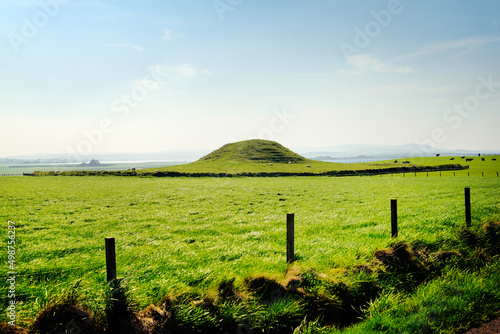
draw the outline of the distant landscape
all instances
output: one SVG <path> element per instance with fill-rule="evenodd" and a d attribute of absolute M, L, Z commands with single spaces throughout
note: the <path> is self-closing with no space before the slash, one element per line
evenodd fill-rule
<path fill-rule="evenodd" d="M 0 157 L 0 174 L 12 174 L 31 173 L 35 171 L 47 171 L 94 170 L 119 170 L 131 168 L 141 169 L 162 167 L 188 163 L 199 159 L 214 150 L 215 149 L 183 150 L 178 150 L 153 153 L 108 154 L 98 153 L 77 157 L 58 154 L 40 154 L 4 157 Z M 304 157 L 313 160 L 346 163 L 354 163 L 381 161 L 409 157 L 432 157 L 438 154 L 442 156 L 475 156 L 479 154 L 490 155 L 500 154 L 500 150 L 480 150 L 476 151 L 464 150 L 442 150 L 427 146 L 414 144 L 391 146 L 367 145 L 353 145 L 332 146 L 312 148 L 292 148 L 292 151 L 299 153 Z M 99 161 L 106 166 L 82 166 L 82 164 L 90 162 L 93 158 Z"/>
<path fill-rule="evenodd" d="M 193 162 L 153 168 L 139 168 L 131 167 L 126 170 L 110 170 L 108 164 L 102 164 L 94 158 L 88 163 L 83 163 L 65 171 L 55 170 L 48 171 L 37 170 L 31 174 L 38 176 L 105 176 L 114 175 L 118 176 L 189 177 L 236 177 L 263 176 L 269 177 L 280 176 L 337 176 L 372 175 L 402 173 L 414 173 L 452 171 L 462 171 L 470 168 L 468 162 L 475 161 L 471 156 L 451 157 L 438 154 L 434 157 L 417 156 L 385 161 L 350 163 L 343 163 L 308 159 L 298 154 L 276 142 L 267 140 L 248 140 L 234 143 L 229 143 Z M 497 166 L 494 164 L 487 163 L 483 155 L 481 167 L 486 170 L 488 166 Z M 497 156 L 489 156 L 489 162 L 495 161 Z"/>
<path fill-rule="evenodd" d="M 96 171 L 103 170 L 101 171 L 125 170 L 133 168 L 141 169 L 146 168 L 155 168 L 181 164 L 185 162 L 147 161 L 148 162 L 134 161 L 121 162 L 115 161 L 103 161 L 102 166 L 82 166 L 82 163 L 33 163 L 25 164 L 17 162 L 10 163 L 0 162 L 0 174 L 13 174 L 32 173 L 36 171 L 66 171 L 81 170 Z"/>

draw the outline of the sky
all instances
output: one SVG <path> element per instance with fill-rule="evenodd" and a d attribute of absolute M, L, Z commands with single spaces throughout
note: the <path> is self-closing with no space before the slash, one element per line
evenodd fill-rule
<path fill-rule="evenodd" d="M 400 145 L 412 143 L 429 145 L 442 149 L 500 150 L 500 5 L 499 1 L 367 0 L 168 0 L 1 0 L 0 8 L 0 157 L 45 153 L 67 154 L 155 152 L 182 149 L 215 149 L 227 143 L 256 138 L 275 140 L 288 147 L 319 147 L 348 144 Z"/>

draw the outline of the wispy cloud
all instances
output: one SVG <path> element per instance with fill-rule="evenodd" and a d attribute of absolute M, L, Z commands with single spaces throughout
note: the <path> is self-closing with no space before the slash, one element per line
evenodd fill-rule
<path fill-rule="evenodd" d="M 351 75 L 358 75 L 363 74 L 367 72 L 375 72 L 398 73 L 406 74 L 410 73 L 414 73 L 413 69 L 409 66 L 399 66 L 388 63 L 376 58 L 366 54 L 356 54 L 349 57 L 349 63 L 354 69 L 349 71 L 341 70 L 340 74 Z"/>
<path fill-rule="evenodd" d="M 180 33 L 168 28 L 166 29 L 164 29 L 162 39 L 165 42 L 169 42 L 175 39 L 177 39 L 183 37 L 183 33 L 181 31 Z"/>
<path fill-rule="evenodd" d="M 174 75 L 181 76 L 187 78 L 191 78 L 201 74 L 212 74 L 208 69 L 200 69 L 196 66 L 191 64 L 182 64 L 184 65 L 175 66 L 157 65 L 148 67 L 148 75 L 144 78 L 133 81 L 129 84 L 133 87 L 141 87 L 153 91 L 163 90 L 165 85 L 168 81 L 168 78 Z M 182 94 L 185 92 L 181 90 L 177 90 L 175 91 L 168 91 L 163 93 L 170 94 Z"/>
<path fill-rule="evenodd" d="M 108 44 L 105 46 L 114 47 L 129 48 L 139 52 L 143 52 L 145 50 L 140 46 L 135 45 L 131 44 L 125 43 L 122 43 L 118 44 Z"/>
<path fill-rule="evenodd" d="M 174 38 L 173 33 L 173 31 L 169 29 L 165 29 L 164 31 L 163 40 L 166 41 L 170 41 Z"/>
<path fill-rule="evenodd" d="M 500 42 L 500 37 L 471 37 L 463 39 L 454 41 L 445 41 L 426 45 L 416 52 L 398 57 L 398 59 L 409 58 L 424 56 L 437 53 L 441 53 L 449 51 L 453 51 L 455 53 L 450 57 L 458 57 L 470 52 L 474 49 L 480 46 L 492 43 Z"/>
<path fill-rule="evenodd" d="M 201 69 L 194 65 L 190 64 L 182 64 L 184 65 L 174 66 L 157 66 L 158 70 L 162 72 L 163 73 L 168 73 L 166 72 L 174 73 L 178 74 L 184 77 L 194 77 L 200 74 L 212 74 L 210 73 L 212 72 L 207 69 Z"/>

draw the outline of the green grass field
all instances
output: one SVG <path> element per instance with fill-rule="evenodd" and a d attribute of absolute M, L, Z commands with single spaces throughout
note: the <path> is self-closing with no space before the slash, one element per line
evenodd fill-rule
<path fill-rule="evenodd" d="M 8 220 L 16 223 L 17 300 L 19 304 L 19 324 L 28 324 L 52 296 L 57 296 L 79 284 L 78 292 L 89 304 L 102 309 L 106 291 L 104 237 L 116 237 L 118 276 L 122 278 L 141 309 L 152 303 L 159 304 L 165 295 L 175 295 L 192 289 L 211 295 L 224 280 L 235 278 L 235 286 L 243 286 L 245 278 L 263 275 L 282 280 L 289 268 L 285 261 L 286 229 L 286 213 L 295 213 L 296 236 L 295 247 L 298 260 L 294 267 L 298 271 L 314 270 L 331 280 L 339 280 L 345 270 L 372 261 L 373 251 L 390 246 L 390 198 L 398 199 L 400 239 L 408 242 L 439 243 L 464 228 L 464 187 L 471 186 L 474 226 L 480 226 L 485 220 L 500 216 L 500 178 L 496 178 L 494 162 L 473 161 L 469 172 L 475 175 L 468 177 L 461 171 L 453 178 L 453 172 L 433 173 L 428 177 L 421 175 L 334 178 L 325 177 L 247 178 L 147 178 L 123 177 L 0 177 L 0 216 L 6 228 Z M 7 304 L 7 288 L 4 284 L 1 294 L 2 303 Z M 485 178 L 478 172 L 488 166 Z M 6 264 L 6 253 L 2 258 Z"/>

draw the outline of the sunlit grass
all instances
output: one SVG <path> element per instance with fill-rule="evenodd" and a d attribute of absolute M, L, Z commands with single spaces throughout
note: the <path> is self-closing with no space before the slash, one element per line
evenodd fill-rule
<path fill-rule="evenodd" d="M 473 209 L 473 224 L 477 225 L 485 219 L 500 212 L 500 177 L 408 177 L 387 175 L 383 177 L 359 177 L 337 178 L 322 177 L 256 178 L 133 178 L 111 177 L 9 177 L 0 179 L 0 218 L 6 223 L 9 219 L 17 224 L 18 301 L 22 310 L 19 315 L 23 321 L 32 320 L 47 297 L 72 286 L 80 279 L 82 291 L 98 304 L 104 292 L 105 278 L 104 237 L 116 237 L 118 276 L 123 278 L 141 307 L 158 302 L 167 294 L 175 294 L 194 287 L 211 292 L 223 279 L 236 277 L 238 285 L 245 276 L 263 274 L 280 277 L 286 272 L 285 253 L 285 231 L 286 213 L 295 212 L 297 265 L 332 274 L 336 269 L 365 263 L 375 249 L 386 247 L 390 241 L 390 198 L 398 199 L 400 238 L 407 241 L 418 240 L 435 243 L 464 227 L 463 188 L 471 186 Z M 6 302 L 5 286 L 1 302 Z"/>

